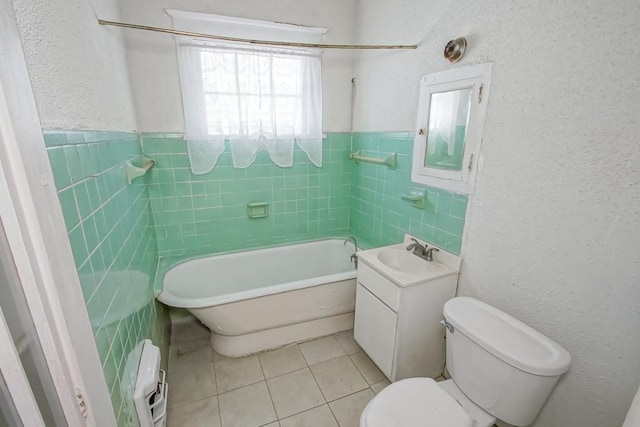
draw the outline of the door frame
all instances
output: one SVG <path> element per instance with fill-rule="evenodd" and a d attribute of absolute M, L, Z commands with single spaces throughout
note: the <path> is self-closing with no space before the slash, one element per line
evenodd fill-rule
<path fill-rule="evenodd" d="M 116 426 L 116 420 L 93 334 L 56 190 L 14 14 L 12 0 L 0 0 L 0 128 L 0 214 L 16 266 L 54 383 L 69 426 Z M 82 400 L 86 409 L 84 418 L 80 409 Z"/>
<path fill-rule="evenodd" d="M 0 353 L 0 373 L 9 392 L 8 395 L 16 411 L 16 414 L 24 426 L 44 427 L 45 425 L 40 411 L 27 377 L 22 365 L 21 360 L 8 328 L 2 309 L 0 307 L 0 348 L 4 349 Z"/>

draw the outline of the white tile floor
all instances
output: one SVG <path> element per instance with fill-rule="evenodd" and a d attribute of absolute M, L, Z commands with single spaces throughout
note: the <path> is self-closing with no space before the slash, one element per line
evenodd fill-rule
<path fill-rule="evenodd" d="M 358 427 L 361 412 L 372 397 L 390 383 L 356 344 L 350 331 L 243 358 L 232 359 L 216 354 L 210 349 L 207 329 L 193 322 L 174 327 L 169 364 L 169 402 L 168 427 L 198 426 L 231 427 Z"/>

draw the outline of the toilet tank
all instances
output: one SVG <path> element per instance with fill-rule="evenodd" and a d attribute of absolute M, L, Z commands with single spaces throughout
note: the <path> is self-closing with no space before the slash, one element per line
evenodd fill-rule
<path fill-rule="evenodd" d="M 571 359 L 567 351 L 544 335 L 507 314 L 481 301 L 466 297 L 458 297 L 450 300 L 444 305 L 443 313 L 448 326 L 446 333 L 446 354 L 447 368 L 457 386 L 472 400 L 490 414 L 514 426 L 527 426 L 533 422 L 561 374 L 568 370 Z"/>

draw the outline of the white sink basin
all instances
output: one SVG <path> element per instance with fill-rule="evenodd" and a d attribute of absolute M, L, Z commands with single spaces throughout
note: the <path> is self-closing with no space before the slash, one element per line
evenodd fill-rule
<path fill-rule="evenodd" d="M 460 258 L 442 249 L 438 252 L 433 253 L 434 261 L 427 261 L 406 250 L 407 245 L 411 244 L 413 236 L 406 235 L 403 243 L 358 252 L 358 259 L 400 287 L 412 286 L 452 274 L 457 274 L 460 269 Z M 429 248 L 434 246 L 429 243 Z M 427 243 L 420 241 L 423 245 Z"/>
<path fill-rule="evenodd" d="M 421 273 L 444 272 L 448 271 L 448 267 L 437 261 L 427 261 L 421 258 L 420 258 L 404 248 L 390 247 L 378 252 L 377 257 L 380 262 L 386 266 L 401 273 L 416 275 Z"/>

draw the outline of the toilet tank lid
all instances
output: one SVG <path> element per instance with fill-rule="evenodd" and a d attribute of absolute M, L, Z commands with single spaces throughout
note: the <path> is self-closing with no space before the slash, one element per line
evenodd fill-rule
<path fill-rule="evenodd" d="M 558 344 L 536 330 L 498 309 L 476 299 L 467 297 L 456 297 L 446 302 L 443 311 L 444 316 L 448 323 L 454 327 L 454 333 L 460 332 L 477 344 L 501 360 L 527 373 L 543 376 L 554 376 L 562 374 L 568 370 L 571 360 L 570 354 Z"/>

